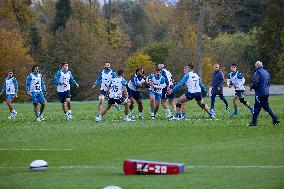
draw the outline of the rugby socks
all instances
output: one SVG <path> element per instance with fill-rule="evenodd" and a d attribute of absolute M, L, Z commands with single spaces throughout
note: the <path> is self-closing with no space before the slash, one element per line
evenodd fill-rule
<path fill-rule="evenodd" d="M 165 109 L 165 110 L 167 114 L 167 116 L 172 116 L 172 114 L 169 108 Z"/>
<path fill-rule="evenodd" d="M 253 113 L 253 107 L 252 107 L 248 105 L 249 106 L 247 106 L 249 110 Z"/>

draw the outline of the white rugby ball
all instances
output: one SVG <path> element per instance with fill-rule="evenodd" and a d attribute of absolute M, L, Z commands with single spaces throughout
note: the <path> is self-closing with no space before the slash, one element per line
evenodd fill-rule
<path fill-rule="evenodd" d="M 107 186 L 102 189 L 123 189 L 121 187 L 115 186 Z"/>
<path fill-rule="evenodd" d="M 31 162 L 30 166 L 30 170 L 33 171 L 39 171 L 46 170 L 48 167 L 48 163 L 46 161 L 42 160 L 36 160 L 32 162 Z"/>

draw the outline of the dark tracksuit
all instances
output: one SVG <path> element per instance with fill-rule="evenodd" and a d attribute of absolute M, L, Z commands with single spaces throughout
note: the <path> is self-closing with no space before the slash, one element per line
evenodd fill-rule
<path fill-rule="evenodd" d="M 218 94 L 219 96 L 219 97 L 225 104 L 227 108 L 228 106 L 228 105 L 227 101 L 223 95 L 224 79 L 224 75 L 223 73 L 220 69 L 216 71 L 212 74 L 212 80 L 211 87 L 212 85 L 211 96 L 211 105 L 210 109 L 214 109 L 215 98 Z"/>
<path fill-rule="evenodd" d="M 269 98 L 270 77 L 268 72 L 262 67 L 260 67 L 256 69 L 253 77 L 253 82 L 250 88 L 255 90 L 255 97 L 254 112 L 252 120 L 252 123 L 256 124 L 258 116 L 262 108 L 269 113 L 273 121 L 274 122 L 278 120 L 278 119 L 269 106 L 268 98 Z"/>

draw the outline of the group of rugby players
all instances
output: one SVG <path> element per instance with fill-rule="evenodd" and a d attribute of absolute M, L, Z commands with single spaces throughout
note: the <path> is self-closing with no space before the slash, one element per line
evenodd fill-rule
<path fill-rule="evenodd" d="M 198 75 L 194 71 L 194 65 L 190 64 L 184 67 L 184 76 L 179 82 L 174 83 L 172 73 L 166 69 L 165 64 L 159 64 L 154 73 L 144 77 L 144 72 L 143 68 L 137 68 L 135 73 L 128 82 L 124 78 L 124 71 L 119 69 L 117 73 L 110 68 L 110 63 L 105 61 L 104 68 L 92 87 L 93 88 L 100 84 L 100 91 L 98 107 L 98 112 L 96 116 L 96 122 L 100 122 L 102 118 L 113 105 L 119 110 L 122 104 L 124 107 L 124 121 L 131 121 L 135 120 L 134 107 L 134 101 L 138 106 L 138 119 L 144 119 L 143 114 L 143 108 L 141 92 L 141 88 L 147 88 L 150 101 L 150 113 L 151 119 L 155 119 L 161 103 L 166 113 L 166 117 L 171 120 L 181 120 L 186 119 L 185 114 L 186 110 L 184 104 L 188 101 L 195 99 L 198 105 L 208 114 L 211 119 L 215 118 L 214 106 L 216 94 L 224 101 L 226 110 L 230 108 L 223 94 L 224 80 L 224 75 L 218 64 L 214 64 L 214 71 L 212 78 L 211 104 L 210 109 L 203 101 L 203 97 L 208 95 L 207 91 Z M 37 121 L 44 120 L 43 112 L 45 107 L 45 99 L 46 87 L 37 65 L 32 67 L 32 71 L 28 76 L 26 82 L 26 92 L 31 97 L 34 107 L 34 112 Z M 53 81 L 56 85 L 58 94 L 66 120 L 72 120 L 70 83 L 74 84 L 76 87 L 80 87 L 69 70 L 67 62 L 62 62 L 61 69 L 56 74 Z M 233 98 L 234 110 L 230 115 L 235 117 L 238 114 L 237 99 L 248 108 L 253 115 L 254 110 L 244 98 L 245 87 L 244 86 L 245 80 L 241 73 L 237 70 L 237 66 L 233 64 L 230 72 L 227 77 L 227 85 L 234 88 L 236 94 Z M 10 113 L 9 119 L 16 118 L 17 113 L 13 107 L 12 102 L 15 97 L 17 97 L 18 85 L 16 78 L 13 76 L 13 72 L 9 70 L 8 75 L 5 81 L 0 95 L 6 91 L 6 98 Z M 176 100 L 176 104 L 174 104 L 175 92 L 181 88 L 185 84 L 188 90 Z M 103 109 L 103 100 L 108 99 L 107 107 Z M 170 106 L 175 113 L 172 113 L 166 101 L 167 99 Z M 38 111 L 38 103 L 40 103 L 40 110 Z"/>

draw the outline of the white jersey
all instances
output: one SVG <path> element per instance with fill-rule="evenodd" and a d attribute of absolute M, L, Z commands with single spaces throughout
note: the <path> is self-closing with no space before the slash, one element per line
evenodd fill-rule
<path fill-rule="evenodd" d="M 152 74 L 148 76 L 147 81 L 149 82 L 153 82 L 154 85 L 149 87 L 149 91 L 152 91 L 159 94 L 162 94 L 162 89 L 166 87 L 165 78 L 163 76 L 157 77 L 153 74 Z"/>
<path fill-rule="evenodd" d="M 42 75 L 38 73 L 36 77 L 35 75 L 31 73 L 30 75 L 31 79 L 30 88 L 30 92 L 42 92 L 42 85 L 41 87 L 42 81 Z"/>
<path fill-rule="evenodd" d="M 112 70 L 110 71 L 107 73 L 106 74 L 103 70 L 101 73 L 101 77 L 102 77 L 100 90 L 106 91 L 111 82 L 113 78 L 112 73 L 113 75 L 113 71 Z"/>
<path fill-rule="evenodd" d="M 135 74 L 136 75 L 133 75 L 128 83 L 128 85 L 127 85 L 129 89 L 131 89 L 133 91 L 140 91 L 140 87 L 141 87 L 143 83 L 144 85 L 146 78 L 143 76 L 139 77 Z"/>
<path fill-rule="evenodd" d="M 112 80 L 110 84 L 110 90 L 109 97 L 115 99 L 120 99 L 122 96 L 123 86 L 127 85 L 126 84 L 126 80 L 124 78 L 120 77 L 117 77 L 113 79 Z"/>
<path fill-rule="evenodd" d="M 5 81 L 6 89 L 6 94 L 15 94 L 16 90 L 15 92 L 15 84 L 13 83 L 13 79 L 15 78 L 10 78 L 9 80 L 8 77 Z"/>
<path fill-rule="evenodd" d="M 68 90 L 70 90 L 70 82 L 69 82 L 71 77 L 71 73 L 72 72 L 68 71 L 65 73 L 61 70 L 60 71 L 61 74 L 59 80 L 60 84 L 58 85 L 57 86 L 57 91 L 60 92 L 64 92 Z"/>
<path fill-rule="evenodd" d="M 161 71 L 163 71 L 165 75 L 163 75 L 163 77 L 167 77 L 168 83 L 169 83 L 168 86 L 172 86 L 173 85 L 173 81 L 172 77 L 173 77 L 171 73 L 172 72 L 167 71 L 169 70 L 164 69 Z"/>
<path fill-rule="evenodd" d="M 245 80 L 241 73 L 239 73 L 238 71 L 235 73 L 232 72 L 228 74 L 228 78 L 227 82 L 229 86 L 231 82 L 231 85 L 232 83 L 235 88 L 235 90 L 245 90 L 244 84 L 245 82 Z"/>
<path fill-rule="evenodd" d="M 200 78 L 197 74 L 193 72 L 189 72 L 188 74 L 188 78 L 186 82 L 187 88 L 188 88 L 188 92 L 191 93 L 201 92 L 200 82 Z"/>

